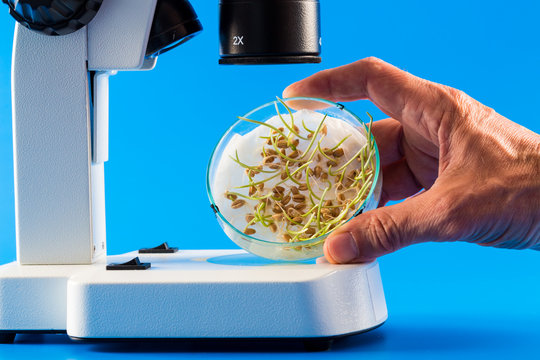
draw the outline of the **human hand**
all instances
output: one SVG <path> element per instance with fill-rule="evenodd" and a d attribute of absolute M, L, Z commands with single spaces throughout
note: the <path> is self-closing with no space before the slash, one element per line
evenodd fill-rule
<path fill-rule="evenodd" d="M 360 215 L 334 231 L 326 240 L 324 249 L 327 260 L 333 263 L 366 262 L 412 244 L 431 241 L 465 241 L 493 247 L 540 250 L 540 136 L 500 115 L 458 90 L 416 77 L 376 58 L 367 58 L 344 66 L 323 71 L 287 87 L 284 92 L 283 97 L 305 96 L 322 98 L 334 101 L 351 101 L 361 99 L 369 99 L 391 118 L 374 122 L 372 130 L 379 148 L 383 173 L 382 206 L 390 200 L 409 198 L 398 204 L 373 210 Z"/>

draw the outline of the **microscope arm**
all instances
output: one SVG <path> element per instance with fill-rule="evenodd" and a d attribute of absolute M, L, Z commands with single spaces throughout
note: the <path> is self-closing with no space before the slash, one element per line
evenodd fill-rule
<path fill-rule="evenodd" d="M 157 0 L 104 0 L 100 10 L 90 25 L 68 35 L 58 36 L 46 36 L 16 25 L 13 53 L 12 78 L 15 190 L 17 257 L 20 264 L 90 264 L 106 253 L 105 228 L 104 162 L 108 160 L 108 76 L 119 70 L 146 70 L 154 67 L 157 58 L 145 59 L 145 52 Z"/>

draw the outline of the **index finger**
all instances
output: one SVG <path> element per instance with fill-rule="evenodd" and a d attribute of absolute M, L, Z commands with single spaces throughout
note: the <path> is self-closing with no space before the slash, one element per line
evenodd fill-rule
<path fill-rule="evenodd" d="M 366 58 L 347 65 L 322 71 L 291 85 L 285 89 L 283 94 L 284 98 L 299 96 L 315 97 L 327 99 L 333 101 L 350 101 L 362 99 L 369 99 L 385 113 L 396 120 L 414 125 L 422 122 L 430 134 L 425 135 L 433 135 L 433 131 L 437 131 L 440 120 L 441 102 L 444 98 L 450 98 L 446 87 L 417 77 L 399 69 L 377 58 Z M 436 119 L 434 127 L 431 121 L 425 119 Z"/>

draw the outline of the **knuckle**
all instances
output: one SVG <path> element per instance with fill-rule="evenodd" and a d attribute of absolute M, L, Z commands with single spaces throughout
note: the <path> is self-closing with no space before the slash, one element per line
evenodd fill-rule
<path fill-rule="evenodd" d="M 370 215 L 367 221 L 367 230 L 368 238 L 373 248 L 382 250 L 386 253 L 390 253 L 395 251 L 400 248 L 400 240 L 399 228 L 392 217 L 384 212 Z"/>

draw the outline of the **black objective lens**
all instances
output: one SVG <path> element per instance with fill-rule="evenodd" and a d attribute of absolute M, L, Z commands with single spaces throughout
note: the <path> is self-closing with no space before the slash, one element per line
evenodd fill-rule
<path fill-rule="evenodd" d="M 158 0 L 156 7 L 149 38 L 146 52 L 146 56 L 156 56 L 168 51 L 192 38 L 202 30 L 202 26 L 191 4 L 186 0 Z"/>
<path fill-rule="evenodd" d="M 321 62 L 320 53 L 320 8 L 318 0 L 220 0 L 220 64 L 275 64 L 298 63 L 317 63 Z"/>

